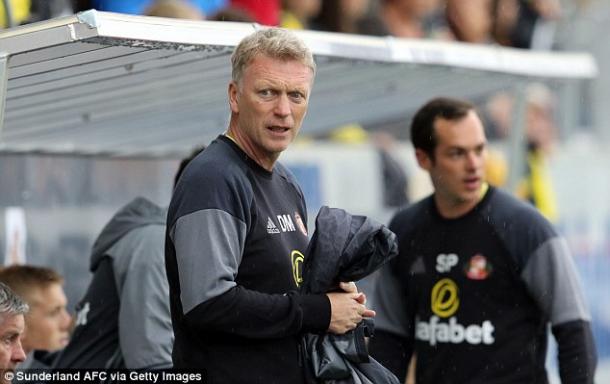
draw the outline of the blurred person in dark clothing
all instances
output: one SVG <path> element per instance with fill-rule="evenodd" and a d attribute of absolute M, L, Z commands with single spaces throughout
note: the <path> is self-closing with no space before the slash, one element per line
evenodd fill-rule
<path fill-rule="evenodd" d="M 531 1 L 521 0 L 493 0 L 493 15 L 494 20 L 493 33 L 495 39 L 499 44 L 519 48 L 548 50 L 553 48 L 555 35 L 556 23 L 562 15 L 562 8 L 559 0 L 535 0 Z"/>
<path fill-rule="evenodd" d="M 409 202 L 408 197 L 408 181 L 406 173 L 403 166 L 395 157 L 393 153 L 396 146 L 395 138 L 389 132 L 375 132 L 372 136 L 373 142 L 379 154 L 381 163 L 384 189 L 383 191 L 385 207 L 403 207 Z"/>
<path fill-rule="evenodd" d="M 215 21 L 220 21 L 249 22 L 254 22 L 254 19 L 245 11 L 243 9 L 231 6 L 229 6 L 219 10 L 215 13 L 208 17 L 208 20 Z"/>
<path fill-rule="evenodd" d="M 407 38 L 426 38 L 435 34 L 434 28 L 437 27 L 428 22 L 433 20 L 435 12 L 440 11 L 440 0 L 381 0 L 379 5 L 374 13 L 363 19 L 359 22 L 359 33 L 363 34 L 381 36 L 391 36 Z"/>
<path fill-rule="evenodd" d="M 370 0 L 323 0 L 319 14 L 313 20 L 311 24 L 313 29 L 331 32 L 352 33 L 360 33 L 359 22 L 366 16 L 370 6 Z"/>

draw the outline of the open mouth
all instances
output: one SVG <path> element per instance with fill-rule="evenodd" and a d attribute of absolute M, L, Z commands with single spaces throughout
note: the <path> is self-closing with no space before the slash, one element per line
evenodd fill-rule
<path fill-rule="evenodd" d="M 284 133 L 288 131 L 289 131 L 290 128 L 289 127 L 275 126 L 268 126 L 267 128 L 273 132 L 276 133 Z"/>

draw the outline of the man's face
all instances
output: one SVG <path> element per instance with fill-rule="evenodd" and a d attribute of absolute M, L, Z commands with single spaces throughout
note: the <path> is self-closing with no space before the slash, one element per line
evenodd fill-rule
<path fill-rule="evenodd" d="M 433 184 L 435 188 L 435 198 L 441 210 L 446 207 L 454 211 L 467 211 L 476 205 L 480 199 L 482 185 L 485 179 L 484 171 L 486 152 L 486 139 L 482 123 L 474 111 L 470 111 L 466 116 L 459 120 L 455 121 L 438 118 L 434 122 L 437 145 L 434 151 L 434 159 L 430 158 L 426 153 L 418 149 L 416 153 L 420 166 L 429 172 Z"/>
<path fill-rule="evenodd" d="M 69 340 L 70 316 L 66 310 L 67 300 L 62 287 L 60 283 L 52 283 L 45 288 L 33 290 L 28 296 L 28 303 L 30 306 L 30 310 L 26 317 L 26 331 L 23 338 L 23 343 L 25 351 L 38 350 L 55 351 L 61 349 L 66 346 Z"/>
<path fill-rule="evenodd" d="M 25 326 L 24 321 L 24 316 L 20 314 L 2 314 L 0 317 L 0 384 L 9 383 L 4 374 L 5 371 L 14 371 L 17 365 L 25 360 L 26 357 L 21 344 L 21 337 L 24 331 Z"/>
<path fill-rule="evenodd" d="M 295 138 L 298 133 L 307 110 L 313 77 L 311 69 L 302 63 L 292 60 L 284 61 L 270 58 L 263 55 L 258 55 L 249 64 L 244 71 L 240 84 L 231 83 L 229 87 L 229 101 L 236 127 L 231 131 L 235 138 L 242 146 L 245 151 L 264 167 L 272 166 L 279 156 Z"/>

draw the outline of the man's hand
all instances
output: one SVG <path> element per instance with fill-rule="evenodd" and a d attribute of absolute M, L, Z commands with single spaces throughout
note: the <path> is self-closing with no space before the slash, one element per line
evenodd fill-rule
<path fill-rule="evenodd" d="M 375 312 L 365 307 L 366 297 L 364 293 L 358 293 L 356 285 L 352 282 L 348 283 L 341 282 L 339 287 L 345 292 L 338 292 L 326 293 L 331 303 L 331 320 L 328 331 L 337 334 L 343 334 L 353 329 L 361 322 L 364 317 L 371 317 L 375 316 Z"/>

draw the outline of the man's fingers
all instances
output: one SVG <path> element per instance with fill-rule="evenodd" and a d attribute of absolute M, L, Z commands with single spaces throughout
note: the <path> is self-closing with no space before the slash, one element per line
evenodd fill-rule
<path fill-rule="evenodd" d="M 358 293 L 356 286 L 353 282 L 348 283 L 341 283 L 340 288 L 345 292 L 338 292 L 326 293 L 331 303 L 331 323 L 328 330 L 333 333 L 342 334 L 357 327 L 358 324 L 365 318 L 375 316 L 375 312 L 365 307 L 366 300 L 366 296 L 363 292 Z"/>
<path fill-rule="evenodd" d="M 340 282 L 340 288 L 344 291 L 350 293 L 356 293 L 358 292 L 356 284 L 353 282 Z"/>
<path fill-rule="evenodd" d="M 376 316 L 376 312 L 375 311 L 370 309 L 366 309 L 362 314 L 362 317 L 372 317 Z"/>
<path fill-rule="evenodd" d="M 365 305 L 366 303 L 366 295 L 362 292 L 360 292 L 356 295 L 358 296 L 354 296 L 354 300 L 355 300 L 360 304 Z"/>

